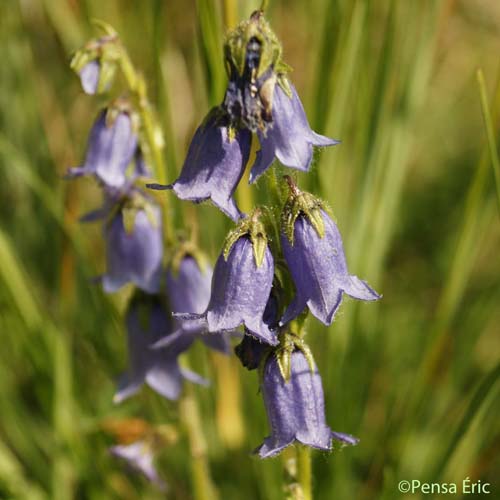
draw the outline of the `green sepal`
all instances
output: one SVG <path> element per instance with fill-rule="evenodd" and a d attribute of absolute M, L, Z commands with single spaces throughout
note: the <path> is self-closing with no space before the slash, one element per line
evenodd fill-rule
<path fill-rule="evenodd" d="M 108 222 L 112 220 L 118 211 L 121 211 L 123 224 L 126 233 L 130 235 L 134 230 L 137 213 L 142 210 L 144 211 L 149 221 L 154 227 L 158 227 L 160 223 L 154 210 L 154 207 L 150 201 L 142 194 L 137 191 L 130 196 L 124 197 L 121 203 L 117 204 L 116 209 L 112 210 L 108 218 Z"/>
<path fill-rule="evenodd" d="M 97 93 L 99 94 L 103 93 L 110 88 L 113 82 L 116 73 L 117 67 L 116 63 L 108 61 L 102 60 L 100 63 L 100 68 L 98 84 L 97 89 Z"/>
<path fill-rule="evenodd" d="M 242 237 L 248 235 L 252 243 L 255 263 L 257 267 L 260 267 L 264 259 L 265 253 L 268 246 L 268 239 L 264 223 L 261 221 L 262 209 L 257 207 L 248 218 L 242 219 L 236 227 L 228 233 L 223 246 L 223 255 L 225 260 L 227 261 L 232 248 L 236 241 Z"/>
<path fill-rule="evenodd" d="M 257 39 L 260 43 L 261 50 L 258 69 L 251 77 L 256 79 L 263 75 L 270 67 L 274 69 L 279 66 L 283 68 L 288 67 L 281 61 L 282 51 L 282 47 L 278 38 L 264 17 L 263 11 L 256 11 L 251 15 L 250 19 L 241 22 L 235 29 L 228 33 L 224 45 L 225 66 L 229 77 L 233 66 L 241 77 L 244 73 L 246 61 L 248 43 L 253 38 Z"/>
<path fill-rule="evenodd" d="M 308 218 L 320 238 L 324 238 L 325 230 L 323 218 L 321 211 L 326 209 L 324 202 L 310 193 L 301 191 L 289 175 L 283 177 L 289 185 L 289 195 L 282 212 L 281 219 L 281 228 L 284 233 L 292 245 L 294 244 L 294 227 L 296 219 L 302 214 Z"/>
<path fill-rule="evenodd" d="M 122 113 L 128 114 L 131 122 L 132 131 L 139 136 L 141 132 L 141 122 L 139 114 L 133 107 L 130 101 L 124 97 L 118 97 L 109 103 L 106 112 L 105 122 L 107 127 L 111 127 L 114 123 L 119 115 Z M 142 150 L 142 143 L 141 148 Z"/>
<path fill-rule="evenodd" d="M 286 328 L 279 333 L 280 344 L 275 353 L 280 372 L 285 382 L 288 383 L 291 377 L 291 358 L 294 351 L 299 350 L 303 353 L 308 363 L 311 373 L 314 373 L 315 369 L 314 357 L 313 357 L 312 352 L 301 336 L 297 335 Z"/>
<path fill-rule="evenodd" d="M 91 20 L 92 25 L 101 30 L 107 37 L 117 36 L 117 33 L 113 26 L 106 22 L 102 20 L 95 18 Z"/>
<path fill-rule="evenodd" d="M 293 95 L 289 80 L 286 75 L 283 72 L 278 75 L 278 78 L 277 83 L 289 98 L 292 99 Z"/>
<path fill-rule="evenodd" d="M 195 260 L 201 272 L 205 274 L 208 264 L 208 259 L 202 250 L 200 250 L 196 244 L 190 241 L 182 241 L 173 252 L 170 260 L 168 266 L 174 276 L 178 276 L 181 261 L 184 257 L 189 256 Z"/>

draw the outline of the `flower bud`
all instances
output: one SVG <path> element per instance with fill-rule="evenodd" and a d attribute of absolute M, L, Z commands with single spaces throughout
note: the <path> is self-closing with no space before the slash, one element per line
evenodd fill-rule
<path fill-rule="evenodd" d="M 112 86 L 115 76 L 121 54 L 121 48 L 118 36 L 114 30 L 109 25 L 105 25 L 107 34 L 103 37 L 90 40 L 87 44 L 75 53 L 70 64 L 71 68 L 79 75 L 82 87 L 85 93 L 92 95 L 106 92 Z"/>

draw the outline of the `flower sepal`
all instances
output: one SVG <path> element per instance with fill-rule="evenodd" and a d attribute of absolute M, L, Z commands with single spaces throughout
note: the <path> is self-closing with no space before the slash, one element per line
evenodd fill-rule
<path fill-rule="evenodd" d="M 294 233 L 295 223 L 298 217 L 301 213 L 306 216 L 320 238 L 323 238 L 325 234 L 325 227 L 321 211 L 326 209 L 325 203 L 310 193 L 301 191 L 293 180 L 290 175 L 285 175 L 283 179 L 287 182 L 289 189 L 289 195 L 282 212 L 281 221 L 282 229 L 293 247 L 294 240 Z"/>
<path fill-rule="evenodd" d="M 315 365 L 314 359 L 311 351 L 309 347 L 301 337 L 286 328 L 282 330 L 278 336 L 280 344 L 274 353 L 281 375 L 286 383 L 290 381 L 292 364 L 291 363 L 292 354 L 297 350 L 301 351 L 308 363 L 311 373 L 314 373 Z"/>
<path fill-rule="evenodd" d="M 158 218 L 158 213 L 157 209 L 142 193 L 135 191 L 125 198 L 121 206 L 121 211 L 125 232 L 129 235 L 133 233 L 136 221 L 137 214 L 143 210 L 147 218 L 147 219 L 153 228 L 158 228 L 160 224 L 160 220 Z"/>
<path fill-rule="evenodd" d="M 262 210 L 257 206 L 249 217 L 242 219 L 234 229 L 228 233 L 223 246 L 223 255 L 226 262 L 234 244 L 243 236 L 248 235 L 252 244 L 255 263 L 257 267 L 261 266 L 264 259 L 265 253 L 268 246 L 268 239 L 265 226 L 262 220 Z"/>

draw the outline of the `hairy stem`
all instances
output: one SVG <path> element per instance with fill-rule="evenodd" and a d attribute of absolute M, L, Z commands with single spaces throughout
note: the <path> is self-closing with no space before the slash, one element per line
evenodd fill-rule
<path fill-rule="evenodd" d="M 152 107 L 147 96 L 147 92 L 146 83 L 142 75 L 137 72 L 124 46 L 122 46 L 120 61 L 120 66 L 129 90 L 132 94 L 139 114 L 143 133 L 143 138 L 147 145 L 149 155 L 152 162 L 156 179 L 163 184 L 166 182 L 166 170 L 163 152 L 164 143 L 163 134 L 160 127 L 155 118 Z M 172 244 L 174 240 L 174 229 L 170 212 L 169 195 L 162 197 L 163 219 L 165 238 L 168 245 Z"/>

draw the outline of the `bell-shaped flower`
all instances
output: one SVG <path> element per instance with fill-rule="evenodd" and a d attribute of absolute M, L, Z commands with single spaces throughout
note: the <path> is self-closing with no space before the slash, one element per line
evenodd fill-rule
<path fill-rule="evenodd" d="M 145 292 L 154 293 L 158 291 L 161 279 L 161 269 L 163 253 L 163 244 L 160 208 L 154 204 L 138 191 L 133 191 L 114 211 L 104 226 L 104 235 L 106 247 L 106 272 L 102 278 L 103 289 L 108 293 L 115 292 L 130 281 Z"/>
<path fill-rule="evenodd" d="M 125 461 L 131 469 L 143 474 L 149 481 L 157 486 L 160 490 L 165 491 L 167 487 L 166 483 L 161 479 L 154 465 L 154 453 L 151 444 L 146 440 L 140 440 L 129 444 L 118 445 L 112 446 L 109 450 L 112 455 Z"/>
<path fill-rule="evenodd" d="M 291 353 L 290 366 L 290 378 L 286 381 L 283 377 L 277 358 L 274 354 L 269 355 L 265 364 L 262 377 L 261 388 L 269 424 L 271 428 L 271 434 L 256 451 L 262 459 L 277 455 L 285 448 L 295 442 L 322 450 L 332 450 L 332 438 L 344 444 L 353 445 L 359 441 L 351 435 L 334 432 L 327 425 L 325 421 L 325 413 L 324 396 L 321 378 L 313 360 L 312 365 L 301 350 L 297 349 Z"/>
<path fill-rule="evenodd" d="M 157 393 L 170 400 L 176 400 L 180 396 L 183 380 L 186 379 L 192 382 L 206 385 L 207 381 L 195 373 L 179 366 L 178 356 L 190 347 L 192 340 L 180 337 L 166 349 L 154 349 L 150 347 L 167 333 L 174 334 L 174 324 L 170 316 L 166 311 L 158 296 L 149 296 L 139 292 L 131 301 L 125 318 L 128 343 L 129 369 L 120 379 L 114 401 L 119 403 L 136 393 L 145 383 Z"/>
<path fill-rule="evenodd" d="M 166 272 L 166 286 L 167 296 L 170 308 L 173 313 L 185 313 L 202 314 L 206 309 L 210 299 L 213 270 L 199 250 L 195 249 L 190 252 L 181 248 L 178 254 L 174 256 Z M 179 341 L 181 337 L 187 342 L 193 342 L 197 339 L 201 340 L 209 347 L 226 354 L 230 353 L 229 333 L 221 332 L 207 334 L 204 326 L 189 320 L 178 319 L 176 323 L 178 327 L 176 332 L 161 339 L 155 344 L 155 348 L 170 346 Z"/>
<path fill-rule="evenodd" d="M 204 122 L 196 131 L 188 150 L 187 156 L 178 179 L 171 185 L 150 184 L 147 186 L 153 189 L 172 189 L 179 198 L 199 203 L 209 199 L 224 213 L 236 222 L 242 215 L 235 202 L 233 194 L 244 172 L 250 153 L 251 135 L 248 130 L 236 130 L 226 124 L 226 117 L 221 115 L 221 110 L 215 108 L 207 117 Z"/>
<path fill-rule="evenodd" d="M 274 260 L 268 245 L 263 225 L 259 220 L 260 211 L 256 210 L 252 216 L 243 220 L 236 229 L 229 233 L 223 251 L 217 260 L 211 285 L 211 294 L 210 301 L 204 313 L 200 314 L 174 315 L 180 319 L 187 319 L 198 322 L 206 328 L 208 332 L 216 332 L 233 330 L 244 324 L 247 333 L 266 343 L 273 345 L 277 343 L 276 333 L 264 322 L 263 316 L 269 297 L 273 281 L 274 269 Z"/>
<path fill-rule="evenodd" d="M 124 186 L 127 180 L 126 174 L 127 168 L 133 159 L 138 147 L 136 128 L 130 112 L 125 107 L 121 108 L 122 104 L 117 104 L 118 107 L 111 107 L 102 111 L 98 116 L 91 130 L 84 163 L 82 166 L 68 169 L 67 179 L 87 175 L 91 175 L 96 177 L 106 186 L 117 188 Z"/>
<path fill-rule="evenodd" d="M 313 156 L 313 146 L 331 146 L 337 144 L 336 140 L 317 134 L 311 130 L 302 104 L 293 85 L 284 79 L 274 86 L 274 94 L 272 100 L 272 122 L 265 131 L 257 131 L 260 143 L 260 147 L 250 173 L 250 183 L 255 182 L 271 165 L 275 159 L 279 160 L 283 165 L 303 171 L 309 170 Z"/>
<path fill-rule="evenodd" d="M 281 238 L 283 253 L 296 288 L 296 295 L 284 314 L 280 324 L 284 324 L 298 316 L 307 306 L 312 314 L 326 325 L 330 325 L 341 303 L 344 293 L 355 299 L 367 301 L 377 300 L 381 297 L 364 281 L 348 272 L 341 235 L 335 223 L 322 207 L 321 202 L 308 193 L 302 193 L 293 184 L 290 198 L 284 210 Z"/>

